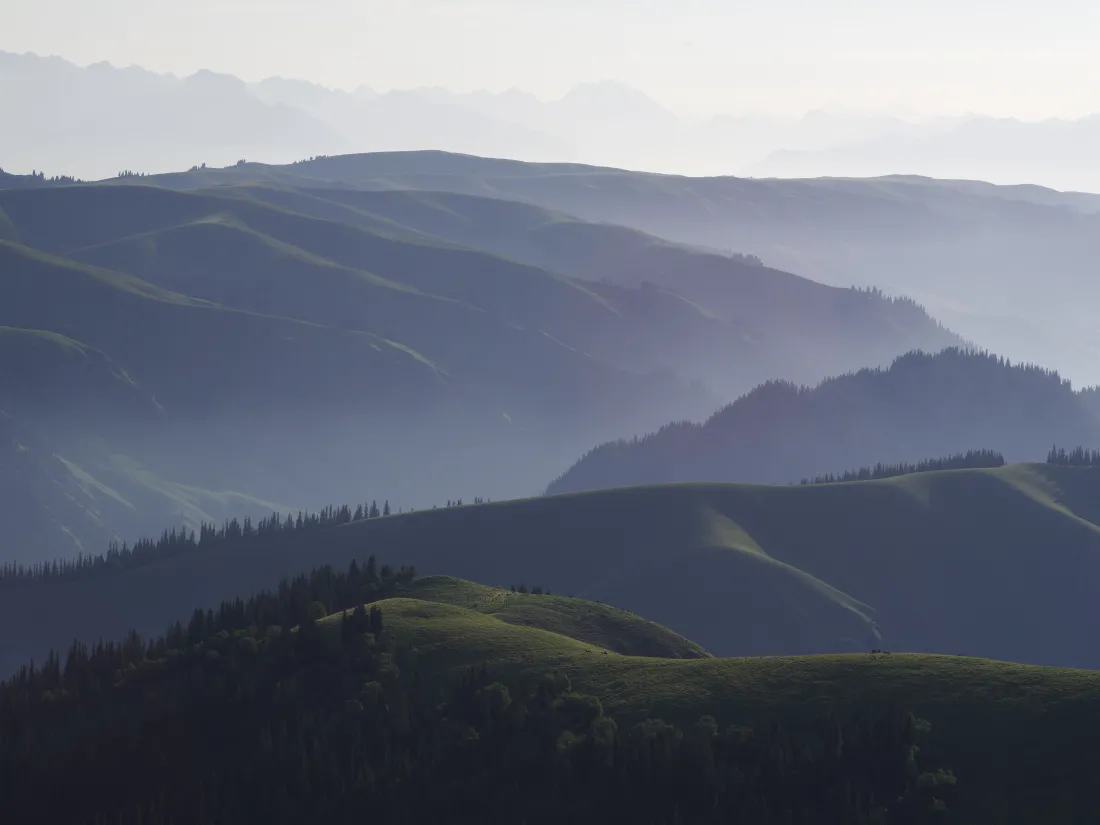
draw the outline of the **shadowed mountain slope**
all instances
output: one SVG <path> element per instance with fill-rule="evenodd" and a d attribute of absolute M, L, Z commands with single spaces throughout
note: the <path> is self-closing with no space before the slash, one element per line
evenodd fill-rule
<path fill-rule="evenodd" d="M 1091 630 L 1097 618 L 1091 584 L 1100 571 L 1100 470 L 1042 465 L 1015 465 L 996 469 L 918 473 L 880 481 L 776 487 L 694 484 L 634 488 L 426 511 L 188 550 L 141 565 L 70 580 L 5 581 L 1 615 L 12 622 L 38 604 L 40 617 L 21 639 L 7 641 L 2 660 L 10 667 L 76 635 L 114 637 L 132 626 L 149 633 L 198 604 L 212 605 L 324 562 L 340 567 L 368 552 L 428 574 L 452 575 L 504 585 L 526 582 L 633 611 L 693 640 L 717 656 L 862 651 L 874 648 L 973 655 L 1032 663 L 1097 667 L 1100 651 Z"/>
<path fill-rule="evenodd" d="M 645 437 L 606 443 L 593 449 L 548 488 L 553 493 L 631 485 L 685 481 L 793 482 L 844 467 L 870 466 L 880 461 L 912 462 L 928 456 L 960 452 L 979 444 L 995 445 L 1011 461 L 1041 459 L 1053 443 L 1091 444 L 1100 439 L 1100 422 L 1087 393 L 1077 392 L 1056 373 L 1010 362 L 984 353 L 950 349 L 934 355 L 914 352 L 897 359 L 887 370 L 865 370 L 824 381 L 813 389 L 784 382 L 765 383 L 701 423 L 672 423 Z"/>
<path fill-rule="evenodd" d="M 618 223 L 670 240 L 715 249 L 754 253 L 772 266 L 836 285 L 874 285 L 891 293 L 909 295 L 962 336 L 1014 358 L 1058 368 L 1078 382 L 1100 383 L 1094 299 L 1068 306 L 1059 297 L 1068 291 L 1095 299 L 1094 267 L 1100 235 L 1094 197 L 1034 187 L 994 186 L 979 182 L 937 181 L 905 175 L 861 179 L 835 178 L 788 180 L 722 177 L 694 178 L 567 164 L 532 164 L 435 152 L 409 152 L 331 157 L 292 166 L 226 170 L 210 176 L 169 176 L 166 184 L 189 187 L 272 178 L 290 185 L 443 191 L 520 201 L 574 215 L 585 221 Z"/>

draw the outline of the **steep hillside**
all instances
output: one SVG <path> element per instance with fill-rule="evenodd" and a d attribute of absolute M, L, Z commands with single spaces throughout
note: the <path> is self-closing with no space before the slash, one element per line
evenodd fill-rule
<path fill-rule="evenodd" d="M 0 323 L 15 327 L 43 330 L 73 338 L 114 358 L 167 407 L 241 403 L 258 406 L 280 389 L 271 385 L 270 376 L 284 372 L 295 374 L 301 391 L 317 393 L 321 387 L 331 396 L 362 400 L 371 396 L 369 388 L 336 380 L 338 376 L 377 370 L 376 381 L 389 387 L 391 397 L 375 399 L 378 404 L 398 403 L 401 385 L 415 391 L 429 391 L 446 378 L 416 354 L 376 337 L 226 309 L 159 288 L 137 278 L 80 264 L 0 241 Z M 199 385 L 207 391 L 207 398 L 197 396 Z"/>
<path fill-rule="evenodd" d="M 209 490 L 161 477 L 128 456 L 118 454 L 99 443 L 81 444 L 41 435 L 40 419 L 18 419 L 0 409 L 0 518 L 6 526 L 4 565 L 34 565 L 65 557 L 100 555 L 109 545 L 133 541 L 135 537 L 152 534 L 168 523 L 193 529 L 243 514 L 255 518 L 280 506 L 229 490 Z"/>
<path fill-rule="evenodd" d="M 869 482 L 784 486 L 690 484 L 637 488 L 433 510 L 354 522 L 340 527 L 259 536 L 149 558 L 144 564 L 68 580 L 3 582 L 0 619 L 12 622 L 34 609 L 39 617 L 20 639 L 6 641 L 0 658 L 7 668 L 81 633 L 88 639 L 118 636 L 133 626 L 149 633 L 198 604 L 214 605 L 324 562 L 342 566 L 369 551 L 396 564 L 414 564 L 422 573 L 452 575 L 506 586 L 522 582 L 629 610 L 661 624 L 721 656 L 890 650 L 963 654 L 1039 664 L 1091 667 L 1100 665 L 1100 648 L 1091 630 L 1097 618 L 1092 582 L 1100 569 L 1100 470 L 1044 465 L 1015 465 L 996 469 L 928 472 Z"/>
<path fill-rule="evenodd" d="M 8 413 L 0 410 L 0 518 L 7 525 L 4 562 L 13 563 L 53 556 L 103 552 L 108 543 L 120 538 L 113 528 L 125 515 L 126 505 L 111 495 L 111 491 L 81 477 L 45 443 Z"/>
<path fill-rule="evenodd" d="M 1051 443 L 1090 444 L 1100 440 L 1100 421 L 1084 393 L 1078 393 L 1056 373 L 1010 362 L 982 353 L 950 349 L 935 355 L 914 352 L 899 358 L 887 370 L 865 370 L 825 381 L 812 389 L 783 382 L 765 383 L 700 424 L 672 423 L 645 437 L 607 443 L 592 450 L 548 487 L 551 493 L 642 484 L 687 481 L 791 482 L 844 468 L 868 466 L 880 461 L 917 461 L 923 457 L 959 452 L 977 445 L 995 446 L 1012 462 L 1043 458 Z"/>
<path fill-rule="evenodd" d="M 65 437 L 74 409 L 80 424 L 94 429 L 108 427 L 121 415 L 148 425 L 158 420 L 160 411 L 150 395 L 123 369 L 100 352 L 62 335 L 0 326 L 0 470 L 0 521 L 6 525 L 4 563 L 49 559 L 81 553 L 102 553 L 109 542 L 119 539 L 122 533 L 137 526 L 135 509 L 111 489 L 90 476 L 71 461 L 73 441 Z M 140 526 L 152 531 L 171 514 L 160 509 Z"/>
<path fill-rule="evenodd" d="M 11 327 L 0 327 L 0 408 L 12 413 L 48 419 L 64 415 L 64 410 L 79 406 L 82 420 L 104 423 L 109 417 L 129 413 L 136 417 L 154 418 L 158 412 L 152 396 L 141 387 L 127 371 L 104 354 L 77 341 L 55 333 Z"/>

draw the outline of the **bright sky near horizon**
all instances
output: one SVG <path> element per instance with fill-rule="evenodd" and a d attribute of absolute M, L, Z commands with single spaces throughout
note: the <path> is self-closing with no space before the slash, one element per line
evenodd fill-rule
<path fill-rule="evenodd" d="M 185 75 L 202 68 L 231 73 L 251 81 L 274 75 L 306 79 L 345 90 L 364 84 L 378 90 L 440 85 L 456 91 L 524 89 L 544 98 L 558 97 L 579 82 L 610 79 L 634 85 L 678 113 L 759 112 L 799 114 L 820 106 L 904 114 L 959 114 L 970 112 L 1026 118 L 1078 117 L 1100 109 L 1100 5 L 1090 0 L 924 0 L 676 0 L 310 0 L 47 0 L 0 0 L 0 50 L 61 56 L 80 65 L 102 61 Z"/>

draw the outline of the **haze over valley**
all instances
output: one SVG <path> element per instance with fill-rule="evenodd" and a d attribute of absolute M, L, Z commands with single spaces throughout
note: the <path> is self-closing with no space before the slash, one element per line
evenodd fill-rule
<path fill-rule="evenodd" d="M 118 0 L 98 9 L 63 0 L 50 10 L 14 0 L 0 48 L 0 621 L 0 806 L 12 822 L 135 825 L 328 822 L 628 825 L 1095 825 L 1100 683 L 1100 286 L 1100 186 L 1094 9 L 1057 0 L 1039 13 L 1018 4 L 781 3 L 732 9 L 707 0 L 677 4 L 455 2 L 270 4 Z"/>

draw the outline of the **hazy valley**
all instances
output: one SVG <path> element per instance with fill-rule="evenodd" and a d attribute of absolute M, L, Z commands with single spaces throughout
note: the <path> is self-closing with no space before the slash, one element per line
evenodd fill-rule
<path fill-rule="evenodd" d="M 172 72 L 0 50 L 0 622 L 0 818 L 34 825 L 332 824 L 577 825 L 1096 825 L 1100 698 L 1100 368 L 1095 268 L 1100 242 L 1099 178 L 1092 159 L 1097 115 L 1080 114 L 1083 50 L 1059 39 L 1057 85 L 1041 47 L 1059 5 L 1027 21 L 1026 83 L 986 35 L 1011 29 L 1012 8 L 977 27 L 956 11 L 787 9 L 771 40 L 754 28 L 776 9 L 633 8 L 628 20 L 598 3 L 513 10 L 492 3 L 338 9 L 324 1 L 307 12 L 291 4 L 97 10 L 17 8 L 1 46 L 49 43 L 80 26 L 74 55 L 143 55 Z M 343 86 L 290 78 L 306 63 Z M 918 115 L 921 83 L 936 105 Z M 958 114 L 967 99 L 991 114 Z"/>

